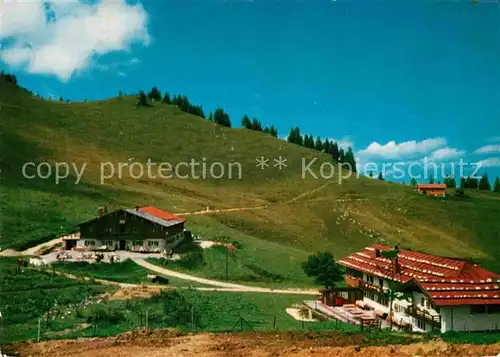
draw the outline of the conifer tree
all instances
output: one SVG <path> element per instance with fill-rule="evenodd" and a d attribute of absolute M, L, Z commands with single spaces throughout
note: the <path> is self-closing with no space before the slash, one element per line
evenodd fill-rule
<path fill-rule="evenodd" d="M 253 118 L 251 124 L 251 129 L 257 131 L 262 131 L 262 126 L 260 122 L 255 118 Z"/>
<path fill-rule="evenodd" d="M 161 93 L 156 86 L 154 87 L 153 87 L 148 95 L 149 98 L 156 101 L 161 101 L 162 99 Z"/>
<path fill-rule="evenodd" d="M 348 164 L 349 164 L 350 168 L 352 172 L 356 172 L 357 170 L 356 163 L 355 159 L 354 154 L 351 147 L 348 147 L 348 149 L 345 155 L 344 162 Z"/>
<path fill-rule="evenodd" d="M 331 152 L 332 156 L 335 161 L 340 162 L 340 152 L 339 147 L 337 142 L 334 142 L 332 146 L 331 147 Z"/>
<path fill-rule="evenodd" d="M 148 102 L 147 97 L 144 91 L 142 90 L 140 90 L 138 96 L 138 100 L 136 105 L 139 106 L 148 106 Z"/>
<path fill-rule="evenodd" d="M 162 102 L 166 104 L 172 104 L 172 102 L 170 96 L 168 92 L 165 92 L 164 96 L 163 97 Z"/>
<path fill-rule="evenodd" d="M 322 151 L 323 149 L 323 144 L 320 137 L 318 136 L 317 136 L 314 147 L 317 151 Z"/>
<path fill-rule="evenodd" d="M 242 127 L 247 129 L 251 129 L 252 127 L 251 121 L 250 120 L 247 114 L 244 114 L 243 118 L 242 119 Z"/>
<path fill-rule="evenodd" d="M 488 178 L 487 173 L 484 173 L 481 178 L 478 186 L 479 190 L 482 190 L 491 191 L 491 186 Z"/>
<path fill-rule="evenodd" d="M 494 183 L 493 192 L 498 193 L 500 193 L 500 177 L 497 176 Z"/>

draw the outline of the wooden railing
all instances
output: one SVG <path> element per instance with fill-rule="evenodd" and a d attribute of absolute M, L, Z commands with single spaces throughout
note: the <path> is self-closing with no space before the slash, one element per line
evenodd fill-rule
<path fill-rule="evenodd" d="M 384 290 L 383 286 L 374 284 L 364 281 L 360 279 L 359 282 L 359 288 L 381 294 L 386 293 Z"/>
<path fill-rule="evenodd" d="M 416 317 L 417 318 L 436 327 L 440 327 L 441 325 L 441 316 L 439 315 L 433 315 L 424 310 L 418 308 L 414 305 L 412 305 L 407 308 L 406 309 L 406 313 L 410 316 Z"/>

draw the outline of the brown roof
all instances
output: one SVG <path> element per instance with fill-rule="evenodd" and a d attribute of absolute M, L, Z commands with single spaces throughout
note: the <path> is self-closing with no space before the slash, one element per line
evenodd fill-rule
<path fill-rule="evenodd" d="M 446 189 L 446 184 L 420 184 L 419 183 L 418 188 L 427 189 Z"/>

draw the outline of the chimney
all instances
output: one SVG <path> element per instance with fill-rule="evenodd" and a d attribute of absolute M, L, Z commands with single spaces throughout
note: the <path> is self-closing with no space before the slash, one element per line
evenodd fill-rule
<path fill-rule="evenodd" d="M 398 257 L 396 256 L 393 261 L 393 271 L 395 274 L 399 274 L 401 273 L 401 269 L 400 265 L 398 261 Z"/>
<path fill-rule="evenodd" d="M 137 204 L 136 206 L 136 211 L 139 211 L 139 207 L 140 208 Z"/>
<path fill-rule="evenodd" d="M 375 249 L 375 255 L 376 257 L 380 257 L 380 250 L 379 249 Z"/>
<path fill-rule="evenodd" d="M 102 217 L 104 214 L 103 208 L 101 207 L 99 207 L 98 212 L 98 217 Z"/>

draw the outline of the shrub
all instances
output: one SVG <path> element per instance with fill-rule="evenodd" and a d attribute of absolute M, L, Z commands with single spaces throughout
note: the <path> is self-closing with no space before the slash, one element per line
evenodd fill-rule
<path fill-rule="evenodd" d="M 181 259 L 178 262 L 182 267 L 187 268 L 195 268 L 204 265 L 204 256 L 202 251 L 194 251 L 186 253 L 183 257 L 182 255 Z"/>
<path fill-rule="evenodd" d="M 94 314 L 88 316 L 87 321 L 88 323 L 92 323 L 96 322 L 99 323 L 118 324 L 123 321 L 124 321 L 125 317 L 123 313 L 117 309 L 110 309 L 106 310 L 102 308 L 102 309 L 95 310 Z"/>
<path fill-rule="evenodd" d="M 190 303 L 185 299 L 185 297 L 178 292 L 174 290 L 170 290 L 168 291 L 162 291 L 157 297 L 163 304 L 163 310 L 165 319 L 165 323 L 169 326 L 180 326 L 189 324 L 191 321 L 192 316 L 198 321 L 198 314 L 196 311 L 192 311 L 192 307 Z"/>

